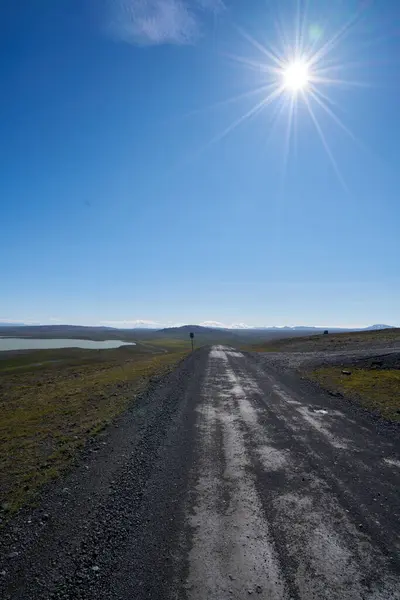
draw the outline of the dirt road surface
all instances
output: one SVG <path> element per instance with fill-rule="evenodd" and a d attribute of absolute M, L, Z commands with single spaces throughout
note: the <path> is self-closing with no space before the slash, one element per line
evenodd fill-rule
<path fill-rule="evenodd" d="M 362 409 L 317 390 L 291 372 L 280 372 L 265 360 L 221 346 L 196 351 L 161 382 L 154 384 L 111 429 L 95 441 L 80 464 L 45 496 L 41 507 L 24 511 L 4 529 L 1 541 L 0 592 L 5 599 L 213 600 L 257 598 L 264 600 L 400 600 L 400 453 L 397 429 L 369 417 Z"/>

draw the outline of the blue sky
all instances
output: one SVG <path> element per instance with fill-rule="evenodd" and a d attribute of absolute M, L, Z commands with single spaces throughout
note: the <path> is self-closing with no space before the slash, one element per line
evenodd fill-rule
<path fill-rule="evenodd" d="M 218 322 L 223 324 L 360 326 L 378 322 L 400 325 L 399 91 L 400 7 L 396 0 L 342 0 L 298 2 L 286 0 L 57 0 L 20 1 L 0 7 L 0 152 L 2 171 L 0 182 L 0 262 L 3 284 L 0 299 L 0 321 L 134 325 L 138 321 L 160 324 Z M 299 61 L 300 47 L 308 48 L 307 61 L 318 53 L 319 62 L 309 67 L 309 82 L 303 94 L 286 88 L 268 104 L 266 98 L 281 86 L 287 63 Z M 297 108 L 288 139 L 291 103 Z"/>

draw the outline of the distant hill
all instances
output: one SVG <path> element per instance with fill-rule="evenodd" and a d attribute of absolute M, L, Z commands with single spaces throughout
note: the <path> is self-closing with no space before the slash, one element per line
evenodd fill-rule
<path fill-rule="evenodd" d="M 184 340 L 189 340 L 189 334 L 193 332 L 198 344 L 233 344 L 238 341 L 240 335 L 246 335 L 248 330 L 233 330 L 200 326 L 201 325 L 183 325 L 185 326 L 167 328 L 154 332 L 157 338 L 172 338 Z"/>
<path fill-rule="evenodd" d="M 215 343 L 226 343 L 233 342 L 237 338 L 239 334 L 244 334 L 244 330 L 219 329 L 212 327 L 204 327 L 201 325 L 184 325 L 181 327 L 167 327 L 156 332 L 159 337 L 168 337 L 182 339 L 189 338 L 189 333 L 194 333 L 195 337 L 199 342 L 212 344 Z"/>
<path fill-rule="evenodd" d="M 375 324 L 365 328 L 366 331 L 380 330 L 385 329 L 393 329 L 394 327 L 389 325 L 381 324 Z"/>
<path fill-rule="evenodd" d="M 326 330 L 332 333 L 337 333 L 354 331 L 354 329 L 349 329 L 330 327 L 295 326 L 291 327 L 285 326 L 283 327 L 268 327 L 249 329 L 245 330 L 249 335 L 254 334 L 263 335 L 261 334 L 270 335 L 274 337 L 285 337 L 311 335 L 317 335 L 321 334 Z"/>
<path fill-rule="evenodd" d="M 201 334 L 210 333 L 214 334 L 220 330 L 220 328 L 216 328 L 208 327 L 197 325 L 182 325 L 184 326 L 164 328 L 158 331 L 158 333 L 176 334 L 177 333 L 185 333 L 189 334 L 191 332 Z"/>
<path fill-rule="evenodd" d="M 365 328 L 358 328 L 356 327 L 352 328 L 336 327 L 298 326 L 288 326 L 278 327 L 274 326 L 270 327 L 265 327 L 253 328 L 249 331 L 267 331 L 280 332 L 278 331 L 287 332 L 293 331 L 296 332 L 321 332 L 327 329 L 331 332 L 336 332 L 367 331 L 375 330 L 388 329 L 393 328 L 393 326 L 381 324 L 375 324 L 377 325 L 372 325 Z"/>

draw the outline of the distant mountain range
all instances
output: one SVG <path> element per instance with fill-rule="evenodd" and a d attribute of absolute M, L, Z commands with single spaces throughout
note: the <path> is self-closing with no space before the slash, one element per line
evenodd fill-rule
<path fill-rule="evenodd" d="M 242 332 L 257 331 L 305 331 L 303 332 L 312 331 L 323 331 L 327 329 L 331 331 L 362 331 L 377 330 L 393 328 L 393 326 L 382 324 L 376 324 L 363 328 L 320 327 L 314 326 L 284 326 L 256 327 L 240 328 L 208 327 L 197 325 L 186 325 L 178 327 L 174 327 L 164 328 L 158 331 L 171 333 L 176 332 L 186 332 L 201 333 L 214 332 L 217 330 L 221 330 L 229 332 L 238 331 Z"/>
<path fill-rule="evenodd" d="M 275 327 L 277 326 L 270 327 L 266 327 L 254 328 L 261 330 L 290 330 L 299 331 L 303 330 L 307 331 L 314 330 L 323 330 L 327 329 L 333 331 L 357 331 L 355 330 L 364 331 L 374 330 L 389 329 L 394 327 L 390 325 L 380 324 L 376 324 L 363 328 L 351 328 L 329 327 L 303 326 L 291 326 Z"/>
<path fill-rule="evenodd" d="M 376 324 L 365 328 L 364 330 L 378 330 L 394 328 L 394 327 L 390 325 L 380 324 Z"/>
<path fill-rule="evenodd" d="M 208 327 L 197 325 L 182 325 L 184 326 L 164 328 L 158 331 L 158 333 L 186 333 L 184 332 L 191 333 L 189 332 L 196 333 L 215 333 L 216 330 L 233 331 L 228 329 Z"/>
<path fill-rule="evenodd" d="M 176 333 L 182 334 L 191 332 L 201 334 L 210 334 L 218 331 L 222 331 L 228 334 L 251 332 L 288 332 L 292 331 L 297 332 L 318 332 L 327 329 L 332 332 L 349 331 L 370 331 L 394 328 L 393 326 L 384 324 L 376 324 L 363 328 L 318 327 L 314 326 L 252 327 L 233 329 L 235 328 L 214 327 L 195 325 L 185 325 L 177 327 L 169 327 L 160 329 L 136 328 L 131 329 L 100 326 L 62 325 L 58 324 L 46 325 L 35 325 L 25 324 L 21 322 L 0 322 L 0 328 L 7 331 L 7 335 L 21 335 L 26 333 L 31 336 L 36 333 L 50 335 L 53 333 L 70 333 L 80 334 L 93 332 L 98 334 L 111 333 L 116 334 L 123 331 L 132 333 L 145 331 L 170 335 Z"/>

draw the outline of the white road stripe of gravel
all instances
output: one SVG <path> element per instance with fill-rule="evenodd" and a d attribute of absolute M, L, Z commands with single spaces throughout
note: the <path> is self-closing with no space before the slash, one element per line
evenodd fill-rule
<path fill-rule="evenodd" d="M 225 382 L 213 377 L 213 361 L 227 363 L 224 358 L 212 351 L 204 388 L 204 402 L 200 409 L 200 428 L 203 440 L 200 459 L 200 474 L 197 487 L 197 504 L 193 515 L 189 517 L 190 525 L 195 528 L 192 548 L 189 558 L 190 565 L 187 586 L 188 597 L 192 600 L 210 600 L 226 598 L 241 600 L 249 594 L 253 593 L 262 599 L 279 600 L 289 600 L 280 572 L 280 568 L 255 486 L 254 479 L 247 469 L 250 463 L 235 411 L 234 399 L 226 397 Z M 222 430 L 222 442 L 224 477 L 220 479 L 221 458 L 212 453 L 212 439 L 219 425 Z M 221 501 L 225 486 L 229 491 L 230 504 L 224 507 Z M 240 392 L 237 388 L 234 396 Z"/>

